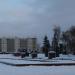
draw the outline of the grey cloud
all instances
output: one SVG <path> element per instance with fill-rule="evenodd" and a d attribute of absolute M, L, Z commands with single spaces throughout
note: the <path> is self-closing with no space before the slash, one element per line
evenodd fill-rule
<path fill-rule="evenodd" d="M 15 35 L 20 36 L 36 36 L 40 38 L 43 38 L 44 35 L 48 34 L 49 38 L 51 39 L 53 34 L 53 30 L 52 32 L 53 26 L 55 24 L 59 24 L 62 28 L 62 30 L 65 30 L 69 28 L 73 23 L 74 26 L 75 22 L 75 3 L 74 5 L 75 1 L 73 0 L 10 0 L 12 1 L 8 0 L 7 1 L 5 0 L 1 0 L 0 3 L 0 35 L 10 35 L 17 36 Z"/>

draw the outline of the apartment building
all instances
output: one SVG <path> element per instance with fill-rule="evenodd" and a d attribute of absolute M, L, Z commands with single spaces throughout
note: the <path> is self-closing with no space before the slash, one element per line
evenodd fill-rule
<path fill-rule="evenodd" d="M 9 52 L 9 53 L 13 52 L 17 52 L 19 50 L 17 49 L 22 49 L 35 50 L 37 49 L 37 38 L 18 38 L 20 37 L 15 38 L 11 38 L 7 37 L 9 38 L 4 37 L 2 38 L 0 38 L 0 52 Z"/>

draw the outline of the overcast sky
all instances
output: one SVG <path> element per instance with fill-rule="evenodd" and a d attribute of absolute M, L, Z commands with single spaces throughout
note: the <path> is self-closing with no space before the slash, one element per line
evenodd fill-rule
<path fill-rule="evenodd" d="M 53 33 L 52 33 L 53 31 L 52 30 L 54 26 L 55 25 L 59 25 L 63 28 L 61 29 L 64 30 L 68 28 L 72 25 L 75 25 L 75 0 L 0 0 L 0 36 L 20 36 L 24 37 L 23 36 L 27 37 L 32 36 L 32 37 L 35 36 L 41 38 L 45 37 L 44 36 L 44 35 L 48 35 L 49 37 L 50 40 L 51 38 Z"/>

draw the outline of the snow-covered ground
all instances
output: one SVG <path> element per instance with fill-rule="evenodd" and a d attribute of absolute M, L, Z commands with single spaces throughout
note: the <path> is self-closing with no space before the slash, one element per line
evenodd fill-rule
<path fill-rule="evenodd" d="M 6 59 L 0 59 L 0 62 L 3 62 L 13 64 L 54 64 L 67 63 L 75 63 L 75 61 L 69 60 L 45 60 L 41 61 L 43 60 L 39 61 L 29 60 L 18 60 Z"/>
<path fill-rule="evenodd" d="M 21 67 L 17 66 L 19 67 L 13 66 L 11 66 L 3 64 L 0 63 L 0 75 L 75 75 L 75 66 L 23 66 Z M 65 63 L 63 62 L 68 63 L 75 63 L 74 59 L 75 61 L 75 56 L 71 55 L 60 55 L 60 57 L 52 59 L 53 60 L 43 57 L 45 56 L 40 55 L 39 57 L 38 55 L 38 59 L 31 59 L 29 56 L 27 59 L 27 57 L 23 59 L 20 58 L 22 57 L 15 57 L 10 54 L 4 54 L 6 55 L 0 54 L 0 61 L 12 63 L 17 64 L 29 64 L 27 63 L 32 64 L 36 63 L 40 64 L 45 63 L 49 64 L 54 63 L 63 63 L 61 62 Z M 39 60 L 43 61 L 44 62 L 40 62 Z M 38 61 L 34 61 L 35 60 L 36 60 Z"/>
<path fill-rule="evenodd" d="M 72 54 L 66 55 L 64 55 L 60 54 L 60 57 L 53 58 L 53 59 L 60 60 L 75 60 L 75 55 L 70 55 Z M 20 57 L 16 57 L 11 54 L 0 54 L 0 58 L 6 58 L 19 59 L 23 59 Z M 46 58 L 44 54 L 38 54 L 38 55 L 37 59 L 41 59 L 39 60 L 44 59 L 48 59 L 47 56 Z M 31 59 L 31 56 L 27 57 L 23 58 L 25 59 Z M 34 58 L 34 60 L 35 60 L 35 59 Z"/>
<path fill-rule="evenodd" d="M 60 57 L 57 57 L 53 59 L 60 60 L 75 60 L 75 55 L 70 54 L 66 55 L 64 55 L 60 54 Z"/>
<path fill-rule="evenodd" d="M 21 67 L 17 67 L 9 66 L 2 64 L 0 64 L 0 75 L 75 75 L 75 66 L 53 66 L 47 67 L 49 66 L 45 67 L 47 66 L 33 66 Z"/>
<path fill-rule="evenodd" d="M 73 55 L 60 55 L 60 57 L 55 58 L 51 59 L 46 58 L 48 57 L 43 57 L 45 56 L 41 54 L 37 57 L 39 58 L 33 59 L 30 57 L 26 57 L 22 59 L 21 57 L 16 57 L 10 54 L 7 54 L 3 55 L 5 54 L 0 54 L 0 62 L 4 62 L 14 64 L 53 64 L 66 63 L 75 63 L 75 56 Z"/>

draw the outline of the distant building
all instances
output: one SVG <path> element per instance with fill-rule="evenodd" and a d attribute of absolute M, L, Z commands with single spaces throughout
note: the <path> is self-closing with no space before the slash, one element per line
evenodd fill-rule
<path fill-rule="evenodd" d="M 13 52 L 17 52 L 18 49 L 22 49 L 35 50 L 37 49 L 37 38 L 11 38 L 7 37 L 9 38 L 2 37 L 4 38 L 0 38 L 0 52 L 7 52 L 12 53 Z"/>

